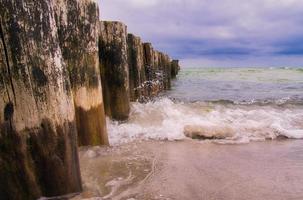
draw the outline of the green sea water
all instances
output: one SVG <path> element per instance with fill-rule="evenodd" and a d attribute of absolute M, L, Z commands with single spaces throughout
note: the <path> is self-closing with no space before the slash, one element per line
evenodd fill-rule
<path fill-rule="evenodd" d="M 295 103 L 301 103 L 303 99 L 303 68 L 183 68 L 178 76 L 177 80 L 173 82 L 173 89 L 165 94 L 178 100 L 194 102 L 195 101 L 215 101 L 224 100 L 236 102 L 276 102 L 287 101 Z"/>

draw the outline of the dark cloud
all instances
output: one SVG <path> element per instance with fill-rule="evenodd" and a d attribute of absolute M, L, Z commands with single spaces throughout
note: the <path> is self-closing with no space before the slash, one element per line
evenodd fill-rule
<path fill-rule="evenodd" d="M 303 6 L 302 0 L 251 0 L 249 1 L 237 0 L 130 0 L 104 0 L 100 2 L 101 14 L 101 18 L 107 20 L 117 20 L 125 22 L 128 26 L 128 31 L 141 36 L 143 40 L 152 42 L 157 49 L 167 52 L 174 57 L 181 59 L 184 65 L 197 65 L 205 66 L 211 63 L 225 66 L 236 65 L 247 66 L 252 65 L 269 66 L 284 66 L 286 65 L 301 66 L 302 60 L 299 56 L 303 54 L 303 20 L 302 16 Z"/>

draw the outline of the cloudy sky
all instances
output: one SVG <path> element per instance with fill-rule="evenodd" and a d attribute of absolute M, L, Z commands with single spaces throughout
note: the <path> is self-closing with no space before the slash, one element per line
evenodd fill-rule
<path fill-rule="evenodd" d="M 180 59 L 183 66 L 197 67 L 212 66 L 297 66 L 303 66 L 303 0 L 100 0 L 101 20 L 115 20 L 122 21 L 128 25 L 128 31 L 140 36 L 145 41 L 152 42 L 156 49 L 169 53 L 172 57 Z"/>

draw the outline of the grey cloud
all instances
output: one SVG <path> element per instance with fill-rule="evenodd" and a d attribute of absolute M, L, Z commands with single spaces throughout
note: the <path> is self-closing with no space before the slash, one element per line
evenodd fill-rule
<path fill-rule="evenodd" d="M 119 20 L 125 22 L 128 26 L 129 31 L 141 36 L 143 40 L 152 42 L 156 48 L 168 52 L 173 56 L 185 60 L 191 60 L 195 59 L 203 65 L 210 62 L 202 63 L 206 60 L 220 60 L 220 64 L 228 66 L 231 62 L 230 58 L 247 61 L 247 65 L 253 62 L 253 58 L 262 58 L 257 63 L 267 65 L 271 62 L 288 61 L 292 65 L 301 65 L 301 59 L 294 55 L 303 55 L 303 52 L 300 44 L 303 33 L 302 19 L 303 3 L 301 0 L 252 0 L 248 1 L 238 0 L 104 0 L 100 2 L 101 14 L 101 18 L 107 20 Z M 273 56 L 279 56 L 284 58 L 278 59 L 272 59 Z M 272 63 L 272 65 L 277 65 L 280 63 Z"/>

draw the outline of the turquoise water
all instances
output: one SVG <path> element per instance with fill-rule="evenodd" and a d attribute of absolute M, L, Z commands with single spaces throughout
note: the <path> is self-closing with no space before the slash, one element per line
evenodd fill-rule
<path fill-rule="evenodd" d="M 172 90 L 165 94 L 172 98 L 183 101 L 191 102 L 200 101 L 219 101 L 223 100 L 237 102 L 235 103 L 258 102 L 275 102 L 279 103 L 283 102 L 302 103 L 303 99 L 303 68 L 191 68 L 183 68 L 178 76 L 177 80 L 173 82 Z"/>

